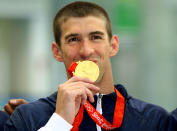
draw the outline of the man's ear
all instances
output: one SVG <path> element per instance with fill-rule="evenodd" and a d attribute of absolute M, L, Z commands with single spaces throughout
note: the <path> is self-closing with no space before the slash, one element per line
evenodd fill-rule
<path fill-rule="evenodd" d="M 111 43 L 110 47 L 111 45 L 110 52 L 110 57 L 114 56 L 118 53 L 119 49 L 119 38 L 115 35 L 114 36 L 113 35 L 111 39 Z"/>
<path fill-rule="evenodd" d="M 57 61 L 62 62 L 63 62 L 63 59 L 61 50 L 59 46 L 56 42 L 52 42 L 52 50 L 53 56 Z"/>

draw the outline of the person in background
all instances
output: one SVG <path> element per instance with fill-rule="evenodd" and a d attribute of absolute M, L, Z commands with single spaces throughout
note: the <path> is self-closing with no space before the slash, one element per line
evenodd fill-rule
<path fill-rule="evenodd" d="M 4 107 L 4 111 L 1 111 L 1 107 L 0 110 L 0 131 L 1 131 L 5 130 L 3 129 L 6 122 L 9 118 L 10 116 L 14 111 L 16 107 L 23 104 L 27 104 L 28 102 L 26 100 L 22 99 L 12 99 L 8 101 L 8 102 Z"/>
<path fill-rule="evenodd" d="M 52 44 L 52 50 L 54 58 L 58 61 L 64 63 L 68 79 L 68 80 L 58 86 L 58 91 L 49 96 L 30 103 L 22 105 L 16 108 L 14 112 L 4 126 L 4 131 L 37 131 L 35 130 L 44 131 L 60 131 L 58 130 L 67 131 L 71 130 L 74 131 L 78 130 L 81 131 L 99 131 L 103 130 L 126 131 L 175 131 L 177 125 L 173 116 L 164 109 L 160 107 L 137 99 L 129 95 L 123 85 L 114 83 L 113 78 L 110 59 L 118 53 L 119 47 L 119 40 L 117 36 L 112 34 L 111 23 L 107 12 L 101 7 L 93 3 L 87 2 L 81 2 L 77 1 L 69 4 L 63 7 L 56 15 L 54 19 L 53 27 L 55 40 Z M 89 60 L 97 64 L 100 70 L 100 75 L 98 81 L 94 82 L 87 78 L 73 76 L 67 71 L 72 62 Z"/>
<path fill-rule="evenodd" d="M 23 104 L 27 104 L 29 102 L 24 99 L 10 99 L 7 104 L 5 104 L 4 108 L 4 112 L 5 112 L 10 115 L 13 113 L 16 107 Z"/>

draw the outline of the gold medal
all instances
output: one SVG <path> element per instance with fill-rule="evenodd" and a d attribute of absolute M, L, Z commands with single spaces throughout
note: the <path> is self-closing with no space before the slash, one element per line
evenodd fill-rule
<path fill-rule="evenodd" d="M 98 78 L 99 76 L 99 67 L 94 62 L 87 60 L 85 61 L 80 61 L 72 63 L 68 70 L 71 74 L 72 75 L 81 77 L 85 77 L 90 79 L 95 82 Z"/>

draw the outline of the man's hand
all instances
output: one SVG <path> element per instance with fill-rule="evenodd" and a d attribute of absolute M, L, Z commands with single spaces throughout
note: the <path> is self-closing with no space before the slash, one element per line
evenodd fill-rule
<path fill-rule="evenodd" d="M 7 102 L 9 103 L 4 106 L 4 111 L 10 115 L 12 114 L 16 107 L 22 104 L 27 104 L 28 102 L 26 100 L 22 99 L 11 99 Z"/>
<path fill-rule="evenodd" d="M 99 91 L 99 88 L 93 84 L 95 83 L 87 78 L 83 78 L 74 76 L 75 77 L 73 77 L 64 83 L 60 85 L 59 84 L 58 90 L 56 108 L 56 113 L 60 115 L 63 118 L 69 123 L 72 124 L 74 121 L 75 117 L 79 110 L 81 104 L 83 104 L 86 102 L 87 98 L 91 101 L 89 102 L 94 102 L 94 98 L 93 95 Z"/>

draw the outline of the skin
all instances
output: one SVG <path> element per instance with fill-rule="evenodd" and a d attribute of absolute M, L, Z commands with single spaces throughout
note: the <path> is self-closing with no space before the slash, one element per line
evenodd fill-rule
<path fill-rule="evenodd" d="M 87 99 L 91 102 L 94 102 L 94 98 L 93 95 L 98 92 L 100 93 L 107 94 L 114 92 L 114 86 L 111 66 L 110 61 L 110 57 L 114 56 L 117 54 L 119 47 L 119 41 L 117 36 L 115 34 L 109 41 L 107 33 L 104 19 L 92 16 L 89 16 L 80 18 L 74 17 L 69 18 L 66 22 L 61 25 L 62 32 L 61 39 L 61 47 L 59 47 L 57 43 L 53 42 L 52 45 L 52 50 L 54 58 L 58 61 L 64 63 L 68 77 L 68 81 L 58 86 L 58 91 L 56 107 L 56 113 L 65 119 L 68 123 L 72 124 L 76 115 L 77 114 L 81 104 L 84 104 Z M 87 78 L 71 77 L 67 70 L 72 62 L 81 60 L 90 60 L 94 62 L 99 66 L 100 70 L 100 77 L 97 83 L 95 83 Z"/>
<path fill-rule="evenodd" d="M 13 113 L 16 107 L 23 104 L 27 104 L 28 102 L 26 100 L 22 99 L 12 99 L 7 102 L 9 103 L 4 106 L 4 111 L 10 115 Z"/>

